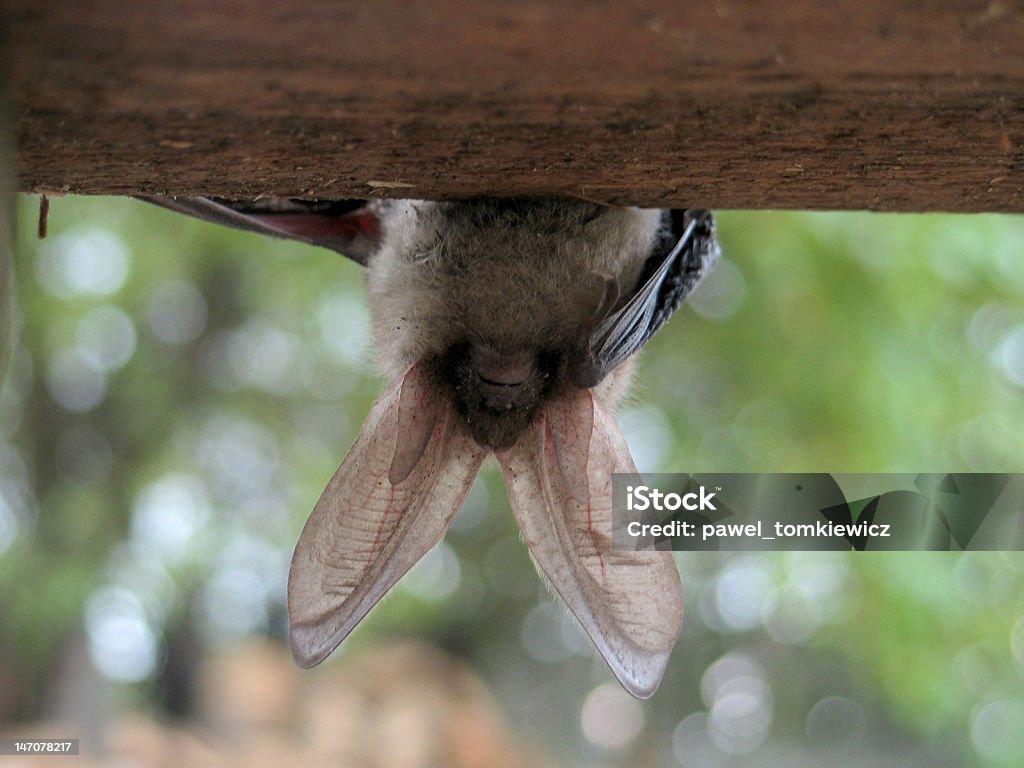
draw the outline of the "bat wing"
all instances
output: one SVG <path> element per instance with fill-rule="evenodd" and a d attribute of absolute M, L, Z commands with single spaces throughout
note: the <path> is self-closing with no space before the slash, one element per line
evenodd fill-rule
<path fill-rule="evenodd" d="M 448 398 L 438 393 L 421 366 L 414 366 L 402 380 L 396 381 L 374 405 L 353 446 L 318 501 L 300 537 L 291 562 L 288 591 L 291 648 L 299 665 L 313 667 L 330 654 L 379 600 L 442 537 L 468 491 L 487 451 L 475 444 Z"/>
<path fill-rule="evenodd" d="M 297 240 L 333 250 L 365 266 L 369 257 L 379 242 L 379 220 L 366 201 L 354 200 L 330 201 L 310 201 L 279 198 L 265 198 L 254 201 L 237 201 L 204 197 L 138 197 L 143 201 L 225 226 L 271 236 Z"/>
<path fill-rule="evenodd" d="M 682 623 L 682 595 L 679 575 L 670 552 L 658 550 L 629 551 L 612 548 L 612 472 L 637 473 L 621 431 L 588 390 L 575 390 L 547 408 L 513 448 L 498 453 L 512 508 L 532 556 L 590 637 L 619 681 L 635 696 L 648 698 L 659 685 Z"/>
<path fill-rule="evenodd" d="M 655 248 L 655 253 L 647 262 L 636 291 L 617 309 L 597 318 L 596 322 L 581 333 L 581 339 L 570 360 L 569 373 L 572 383 L 579 388 L 594 387 L 612 370 L 637 351 L 663 326 L 717 259 L 720 251 L 715 235 L 713 216 L 709 210 L 671 210 L 672 227 L 667 246 Z"/>

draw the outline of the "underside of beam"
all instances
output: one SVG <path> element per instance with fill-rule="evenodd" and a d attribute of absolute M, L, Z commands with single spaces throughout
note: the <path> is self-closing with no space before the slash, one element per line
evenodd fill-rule
<path fill-rule="evenodd" d="M 823 208 L 903 210 L 1024 211 L 1024 11 L 1017 2 L 813 2 L 806 0 L 733 1 L 483 2 L 477 0 L 271 3 L 266 0 L 166 0 L 133 4 L 115 0 L 6 0 L 0 12 L 6 36 L 21 189 L 98 194 L 204 194 L 240 198 L 264 195 L 329 198 L 406 197 L 438 199 L 487 195 L 572 195 L 615 204 L 733 208 Z"/>

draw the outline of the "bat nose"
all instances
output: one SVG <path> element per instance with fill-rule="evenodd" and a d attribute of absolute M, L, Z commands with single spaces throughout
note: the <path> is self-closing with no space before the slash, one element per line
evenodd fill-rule
<path fill-rule="evenodd" d="M 510 410 L 522 405 L 528 389 L 526 385 L 536 373 L 536 363 L 534 355 L 530 353 L 501 351 L 485 346 L 480 346 L 473 349 L 471 355 L 472 366 L 477 375 L 479 392 L 485 405 L 489 408 L 497 410 Z"/>

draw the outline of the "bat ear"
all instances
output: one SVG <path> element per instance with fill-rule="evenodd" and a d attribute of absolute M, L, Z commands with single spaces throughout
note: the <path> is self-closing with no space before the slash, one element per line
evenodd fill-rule
<path fill-rule="evenodd" d="M 534 560 L 583 627 L 619 681 L 635 696 L 649 698 L 659 685 L 682 623 L 682 593 L 679 575 L 670 552 L 658 550 L 629 551 L 612 548 L 612 472 L 637 473 L 621 431 L 588 390 L 574 390 L 548 407 L 513 447 L 498 453 L 512 508 Z"/>
<path fill-rule="evenodd" d="M 487 452 L 474 442 L 451 402 L 438 393 L 420 364 L 391 386 L 373 407 L 356 441 L 318 501 L 300 537 L 291 562 L 288 590 L 291 652 L 302 667 L 314 666 L 331 653 L 380 599 L 429 550 L 438 543 L 464 499 Z"/>
<path fill-rule="evenodd" d="M 368 259 L 377 248 L 380 241 L 380 225 L 379 218 L 373 206 L 362 200 L 324 201 L 309 201 L 280 198 L 263 198 L 253 201 L 239 201 L 202 197 L 139 197 L 144 201 L 221 225 L 282 238 L 293 239 L 333 250 L 365 266 Z"/>
<path fill-rule="evenodd" d="M 711 211 L 691 210 L 672 210 L 661 241 L 647 261 L 637 287 L 616 307 L 608 307 L 583 329 L 569 360 L 569 378 L 577 388 L 590 388 L 601 382 L 608 373 L 641 348 L 667 321 L 718 258 L 720 250 L 716 238 Z"/>

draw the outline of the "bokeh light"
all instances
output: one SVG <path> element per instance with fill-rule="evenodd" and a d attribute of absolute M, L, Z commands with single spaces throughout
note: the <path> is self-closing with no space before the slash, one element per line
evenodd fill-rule
<path fill-rule="evenodd" d="M 212 227 L 133 201 L 65 197 L 52 202 L 49 239 L 34 240 L 35 200 L 22 199 L 14 346 L 0 407 L 0 732 L 59 709 L 51 691 L 68 689 L 78 646 L 92 700 L 109 702 L 84 714 L 110 736 L 118 713 L 185 714 L 205 729 L 207 713 L 185 694 L 208 666 L 256 638 L 283 656 L 245 655 L 244 679 L 265 692 L 278 680 L 291 703 L 308 683 L 357 736 L 375 701 L 393 734 L 426 721 L 413 714 L 442 710 L 420 687 L 386 710 L 387 686 L 404 682 L 377 667 L 373 679 L 336 683 L 332 677 L 405 637 L 436 648 L 495 698 L 516 745 L 536 744 L 554 766 L 678 765 L 687 768 L 821 764 L 1013 768 L 1024 763 L 1024 560 L 1019 553 L 676 552 L 686 596 L 684 627 L 660 690 L 642 703 L 622 691 L 578 624 L 536 572 L 507 504 L 500 471 L 489 461 L 443 541 L 407 575 L 322 669 L 300 675 L 286 657 L 288 560 L 302 525 L 379 393 L 362 270 L 333 253 Z M 1024 270 L 1024 218 L 723 212 L 717 220 L 725 260 L 639 356 L 634 392 L 616 414 L 637 464 L 643 471 L 1021 471 L 1024 466 Z M 289 704 L 276 727 L 312 728 L 330 719 Z M 341 731 L 338 724 L 313 739 L 327 753 Z M 480 724 L 480 711 L 459 710 L 462 723 Z M 427 653 L 417 665 L 425 671 L 438 662 Z"/>
<path fill-rule="evenodd" d="M 98 229 L 85 229 L 63 233 L 48 240 L 38 250 L 36 262 L 36 275 L 44 290 L 58 298 L 69 299 L 81 296 L 106 296 L 117 292 L 123 285 L 128 275 L 131 261 L 129 252 L 122 238 L 114 232 Z"/>
<path fill-rule="evenodd" d="M 619 750 L 625 748 L 639 736 L 644 726 L 644 712 L 642 704 L 623 690 L 620 686 L 614 683 L 607 683 L 599 686 L 589 693 L 582 706 L 581 722 L 584 735 L 594 745 L 611 750 Z"/>

